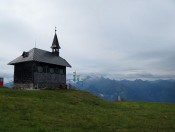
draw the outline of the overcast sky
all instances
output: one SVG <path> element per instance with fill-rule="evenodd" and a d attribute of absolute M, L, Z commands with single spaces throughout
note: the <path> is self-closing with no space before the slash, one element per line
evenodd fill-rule
<path fill-rule="evenodd" d="M 56 26 L 58 30 L 57 33 L 61 48 L 60 54 L 64 58 L 72 65 L 72 69 L 68 68 L 68 73 L 72 73 L 75 70 L 80 73 L 93 73 L 108 74 L 115 78 L 119 77 L 130 78 L 140 78 L 144 77 L 149 78 L 175 78 L 175 0 L 24 0 L 0 0 L 0 75 L 6 74 L 11 76 L 13 73 L 13 66 L 8 66 L 7 63 L 22 54 L 23 51 L 27 51 L 34 48 L 36 40 L 36 47 L 45 50 L 51 51 L 50 47 L 54 36 L 54 27 Z"/>

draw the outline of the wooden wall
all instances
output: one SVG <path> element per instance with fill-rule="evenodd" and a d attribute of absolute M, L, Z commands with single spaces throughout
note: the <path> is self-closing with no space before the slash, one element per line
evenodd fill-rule
<path fill-rule="evenodd" d="M 31 83 L 33 82 L 32 67 L 32 62 L 26 62 L 24 63 L 20 63 L 15 65 L 14 70 L 14 83 Z"/>
<path fill-rule="evenodd" d="M 20 63 L 15 65 L 14 74 L 14 83 L 66 83 L 66 67 L 62 66 L 53 65 L 45 63 L 35 62 L 26 62 L 24 63 Z"/>
<path fill-rule="evenodd" d="M 34 73 L 34 83 L 39 83 L 43 82 L 48 83 L 66 83 L 66 67 L 54 65 L 43 63 L 36 63 Z"/>

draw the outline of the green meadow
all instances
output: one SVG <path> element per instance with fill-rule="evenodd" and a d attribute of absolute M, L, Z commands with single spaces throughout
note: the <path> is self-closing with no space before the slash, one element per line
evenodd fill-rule
<path fill-rule="evenodd" d="M 87 92 L 75 90 L 42 90 L 30 91 L 16 90 L 5 88 L 0 87 L 0 132 L 7 132 L 11 131 L 16 132 L 52 132 L 56 131 L 65 132 L 104 132 L 118 132 L 122 131 L 127 132 L 127 131 L 136 132 L 144 131 L 149 132 L 165 131 L 166 132 L 175 132 L 175 104 L 171 103 L 130 102 L 108 102 L 103 100 L 98 97 Z"/>

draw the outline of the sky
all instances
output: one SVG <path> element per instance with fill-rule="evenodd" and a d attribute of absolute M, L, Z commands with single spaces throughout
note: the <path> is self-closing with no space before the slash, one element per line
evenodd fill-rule
<path fill-rule="evenodd" d="M 80 74 L 98 74 L 117 79 L 135 79 L 139 78 L 148 79 L 175 79 L 175 0 L 49 0 L 0 0 L 0 76 L 4 76 L 9 79 L 13 77 L 13 67 L 6 64 L 21 55 L 23 51 L 28 51 L 36 46 L 38 48 L 51 51 L 50 47 L 52 43 L 55 31 L 55 25 L 57 28 L 57 34 L 61 48 L 60 52 L 60 56 L 66 59 L 72 66 L 72 68 L 67 68 L 67 74 L 76 71 Z"/>

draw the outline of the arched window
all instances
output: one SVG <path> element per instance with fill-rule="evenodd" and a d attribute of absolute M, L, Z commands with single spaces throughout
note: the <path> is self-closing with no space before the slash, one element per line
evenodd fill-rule
<path fill-rule="evenodd" d="M 39 66 L 37 68 L 38 72 L 42 73 L 43 71 L 43 67 Z"/>
<path fill-rule="evenodd" d="M 60 74 L 64 74 L 64 70 L 62 69 L 58 70 L 60 71 Z"/>
<path fill-rule="evenodd" d="M 55 68 L 55 73 L 58 74 L 59 74 L 59 68 Z"/>
<path fill-rule="evenodd" d="M 54 73 L 54 68 L 51 68 L 49 69 L 50 73 Z"/>

